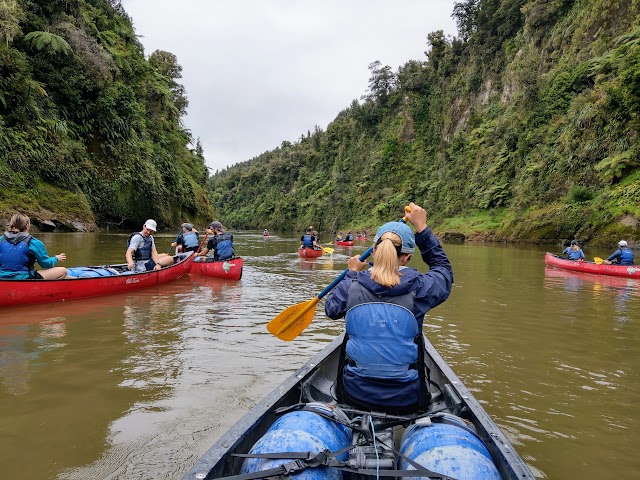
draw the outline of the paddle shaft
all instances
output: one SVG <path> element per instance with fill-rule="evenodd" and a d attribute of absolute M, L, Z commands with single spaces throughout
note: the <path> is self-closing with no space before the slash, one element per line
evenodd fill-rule
<path fill-rule="evenodd" d="M 172 243 L 177 243 L 177 242 L 179 238 L 182 233 L 182 228 L 180 231 Z M 168 255 L 171 251 L 171 250 L 173 247 L 171 244 L 170 246 L 167 253 Z M 176 254 L 177 252 L 177 245 L 176 247 Z"/>

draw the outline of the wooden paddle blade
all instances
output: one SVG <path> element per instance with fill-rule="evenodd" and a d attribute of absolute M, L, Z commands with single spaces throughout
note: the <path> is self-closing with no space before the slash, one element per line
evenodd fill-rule
<path fill-rule="evenodd" d="M 597 264 L 601 264 L 603 263 L 603 259 L 599 257 L 594 257 L 594 262 Z"/>
<path fill-rule="evenodd" d="M 324 253 L 329 254 L 333 254 L 335 250 L 332 248 L 325 247 L 322 249 Z"/>
<path fill-rule="evenodd" d="M 310 301 L 300 303 L 287 308 L 270 322 L 267 326 L 267 330 L 279 339 L 286 341 L 290 341 L 296 338 L 312 321 L 315 313 L 315 307 L 320 299 L 316 296 Z"/>

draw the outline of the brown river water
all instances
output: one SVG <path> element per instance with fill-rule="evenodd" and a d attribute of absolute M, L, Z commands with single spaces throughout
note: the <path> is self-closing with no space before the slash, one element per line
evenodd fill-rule
<path fill-rule="evenodd" d="M 343 324 L 326 318 L 321 304 L 311 325 L 293 342 L 285 343 L 269 334 L 264 326 L 287 306 L 312 299 L 346 267 L 347 256 L 362 253 L 371 243 L 357 242 L 354 248 L 337 247 L 334 256 L 302 261 L 295 253 L 300 234 L 286 233 L 266 237 L 250 232 L 234 232 L 236 252 L 245 258 L 244 275 L 238 283 L 189 275 L 169 284 L 133 293 L 0 310 L 0 477 L 33 479 L 180 479 L 196 461 L 232 424 L 342 330 Z M 556 479 L 640 479 L 640 281 L 565 272 L 544 266 L 545 250 L 561 251 L 561 247 L 466 244 L 445 244 L 454 269 L 455 283 L 450 299 L 425 317 L 425 333 L 494 419 L 538 477 Z M 51 256 L 63 251 L 69 256 L 65 266 L 124 263 L 126 234 L 40 234 Z M 167 250 L 174 234 L 156 235 L 159 252 Z M 611 252 L 586 248 L 587 256 L 606 256 Z M 411 265 L 427 271 L 419 257 Z"/>

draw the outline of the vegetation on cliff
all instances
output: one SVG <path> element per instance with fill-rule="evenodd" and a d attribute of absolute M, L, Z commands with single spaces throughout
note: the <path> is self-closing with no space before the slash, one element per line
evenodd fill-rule
<path fill-rule="evenodd" d="M 319 127 L 251 160 L 229 168 L 211 177 L 212 201 L 224 221 L 240 228 L 298 229 L 311 224 L 327 230 L 374 226 L 396 216 L 409 199 L 427 206 L 435 231 L 513 240 L 551 240 L 576 237 L 583 241 L 610 242 L 622 237 L 637 238 L 640 231 L 640 22 L 639 0 L 466 0 L 456 3 L 453 14 L 458 24 L 458 38 L 449 38 L 441 32 L 429 33 L 425 60 L 411 60 L 394 71 L 378 62 L 372 63 L 368 94 L 345 109 L 323 131 Z"/>
<path fill-rule="evenodd" d="M 117 0 L 0 0 L 0 207 L 0 217 L 5 218 L 18 209 L 43 221 L 48 220 L 61 229 L 78 229 L 112 225 L 136 228 L 148 217 L 155 217 L 162 224 L 179 224 L 184 218 L 205 221 L 213 216 L 207 189 L 208 174 L 200 145 L 182 125 L 180 120 L 188 104 L 184 89 L 179 83 L 181 69 L 174 54 L 158 50 L 146 58 L 127 14 Z"/>

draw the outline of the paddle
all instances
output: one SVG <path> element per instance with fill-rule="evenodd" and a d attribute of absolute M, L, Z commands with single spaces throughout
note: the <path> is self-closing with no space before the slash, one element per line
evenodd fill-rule
<path fill-rule="evenodd" d="M 278 338 L 285 341 L 290 341 L 296 338 L 311 322 L 315 313 L 315 307 L 319 301 L 335 287 L 346 275 L 349 269 L 345 269 L 338 277 L 315 297 L 309 301 L 290 306 L 273 319 L 267 326 L 267 330 L 272 334 Z M 365 261 L 373 251 L 373 245 L 358 258 L 361 262 Z M 406 217 L 403 217 L 400 222 L 406 223 Z M 410 207 L 406 206 L 405 211 L 410 211 Z"/>
<path fill-rule="evenodd" d="M 335 249 L 327 247 L 324 247 L 322 244 L 318 243 L 318 245 L 322 248 L 323 252 L 323 253 L 328 254 L 333 254 L 335 250 Z"/>
<path fill-rule="evenodd" d="M 598 257 L 594 257 L 594 262 L 599 265 L 603 263 L 605 261 L 602 258 Z"/>
<path fill-rule="evenodd" d="M 176 243 L 178 239 L 182 233 L 182 228 L 180 231 L 172 243 Z M 171 244 L 168 250 L 167 254 L 170 254 L 171 250 L 173 247 Z M 177 245 L 176 247 L 176 254 L 177 252 Z"/>

